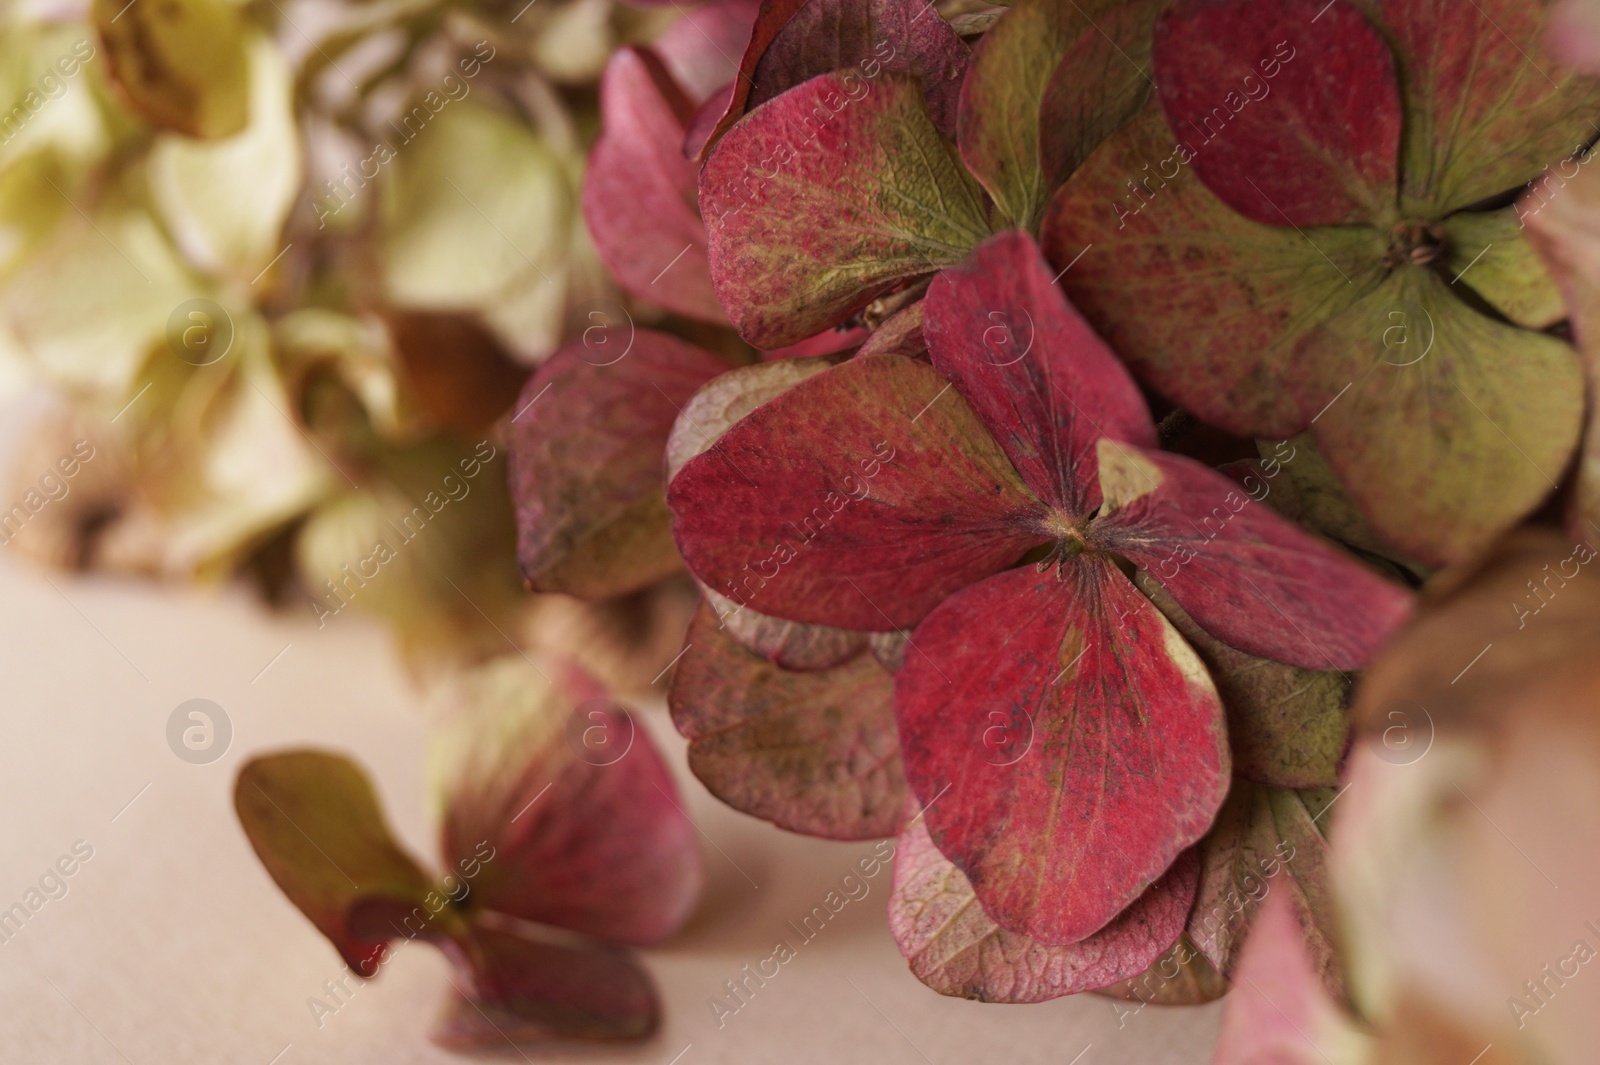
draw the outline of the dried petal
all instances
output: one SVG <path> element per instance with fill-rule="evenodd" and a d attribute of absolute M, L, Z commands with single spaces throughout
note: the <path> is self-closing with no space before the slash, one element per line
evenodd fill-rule
<path fill-rule="evenodd" d="M 686 652 L 678 665 L 669 696 L 674 724 L 690 740 L 689 767 L 708 789 L 731 806 L 790 830 L 831 839 L 870 839 L 894 833 L 903 819 L 907 795 L 893 713 L 891 677 L 871 655 L 860 653 L 835 668 L 808 672 L 786 670 L 744 649 L 719 627 L 715 612 L 703 605 L 688 632 Z"/>

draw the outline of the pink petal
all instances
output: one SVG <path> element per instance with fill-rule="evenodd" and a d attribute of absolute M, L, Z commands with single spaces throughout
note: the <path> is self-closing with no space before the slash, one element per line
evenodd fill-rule
<path fill-rule="evenodd" d="M 1350 1053 L 1359 1037 L 1352 1023 L 1328 997 L 1310 961 L 1288 893 L 1272 892 L 1261 908 L 1237 968 L 1232 992 L 1226 999 L 1212 1065 L 1314 1065 L 1331 1062 L 1341 1065 L 1369 1060 L 1365 1054 Z"/>
<path fill-rule="evenodd" d="M 682 155 L 687 126 L 692 117 L 692 103 L 657 56 L 646 48 L 623 48 L 608 63 L 601 85 L 602 132 L 590 155 L 582 193 L 582 211 L 600 259 L 622 287 L 635 296 L 687 316 L 718 324 L 727 321 L 710 283 L 705 228 L 700 219 L 697 202 L 697 168 Z"/>
<path fill-rule="evenodd" d="M 697 105 L 707 102 L 722 88 L 730 88 L 739 71 L 737 59 L 747 47 L 760 6 L 759 0 L 715 0 L 687 10 L 683 19 L 673 24 L 652 46 L 679 84 Z"/>
<path fill-rule="evenodd" d="M 1082 555 L 1043 575 L 1029 566 L 997 575 L 952 596 L 917 626 L 894 689 L 906 772 L 937 847 L 967 874 L 984 909 L 999 926 L 1049 945 L 1078 943 L 1102 929 L 1164 873 L 1182 851 L 1204 835 L 1228 791 L 1230 767 L 1221 705 L 1200 661 L 1149 601 L 1103 556 Z"/>
<path fill-rule="evenodd" d="M 1157 579 L 1200 626 L 1226 643 L 1249 654 L 1310 669 L 1352 669 L 1361 667 L 1410 611 L 1411 595 L 1289 522 L 1223 474 L 1182 456 L 1108 443 L 1102 446 L 1102 484 L 1106 502 L 1087 536 L 1094 545 L 1123 555 Z"/>
<path fill-rule="evenodd" d="M 1103 437 L 1154 447 L 1157 437 L 1145 403 L 1127 369 L 1066 300 L 1031 236 L 1015 229 L 987 239 L 960 266 L 949 268 L 934 279 L 925 301 L 924 329 L 933 366 L 950 380 L 974 408 L 1029 487 L 1046 502 L 1076 518 L 1085 517 L 1099 505 L 1097 440 Z"/>

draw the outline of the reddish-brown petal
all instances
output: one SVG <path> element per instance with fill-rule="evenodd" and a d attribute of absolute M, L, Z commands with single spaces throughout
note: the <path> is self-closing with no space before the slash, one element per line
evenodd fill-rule
<path fill-rule="evenodd" d="M 920 79 L 934 122 L 946 136 L 954 137 L 959 94 L 969 58 L 968 49 L 948 23 L 924 0 L 765 0 L 742 56 L 727 107 L 706 142 L 714 143 L 742 116 L 800 83 L 821 74 L 852 68 L 858 77 L 870 81 L 885 71 L 912 75 Z"/>
<path fill-rule="evenodd" d="M 1172 131 L 1198 149 L 1192 166 L 1211 191 L 1245 216 L 1268 225 L 1301 227 L 1367 221 L 1394 221 L 1402 109 L 1394 59 L 1381 35 L 1350 0 L 1180 0 L 1157 20 L 1153 55 L 1158 93 Z"/>
<path fill-rule="evenodd" d="M 930 120 L 914 77 L 884 72 L 872 81 L 848 71 L 820 75 L 791 89 L 741 120 L 713 149 L 700 176 L 700 208 L 709 232 L 709 260 L 714 287 L 733 325 L 750 344 L 768 350 L 792 344 L 837 325 L 898 284 L 957 262 L 989 233 L 982 192 Z"/>
<path fill-rule="evenodd" d="M 1078 519 L 1089 515 L 1099 504 L 1097 441 L 1103 437 L 1153 447 L 1157 436 L 1145 403 L 1126 368 L 1065 299 L 1032 238 L 1015 229 L 988 239 L 961 264 L 936 276 L 927 294 L 924 327 L 932 365 L 949 379 L 972 406 L 1030 488 L 1047 503 Z"/>
<path fill-rule="evenodd" d="M 629 950 L 598 945 L 580 946 L 547 942 L 477 922 L 466 937 L 445 947 L 457 971 L 453 995 L 430 1035 L 434 1042 L 453 1049 L 503 1051 L 508 1043 L 569 1039 L 604 1041 L 644 1038 L 657 1027 L 659 1008 L 652 981 Z"/>
<path fill-rule="evenodd" d="M 702 384 L 731 367 L 718 357 L 669 335 L 646 330 L 595 328 L 553 355 L 528 382 L 517 402 L 511 425 L 510 486 L 517 510 L 518 554 L 524 575 L 534 588 L 600 599 L 639 590 L 679 569 L 664 507 L 662 461 L 668 437 L 681 408 Z"/>
<path fill-rule="evenodd" d="M 966 873 L 983 908 L 999 926 L 1049 945 L 1079 943 L 1106 926 L 1165 872 L 1183 850 L 1203 836 L 1228 792 L 1230 764 L 1219 698 L 1198 658 L 1150 602 L 1104 556 L 1082 555 L 1044 573 L 1027 566 L 994 576 L 949 598 L 916 628 L 894 691 L 907 774 L 937 847 Z"/>
<path fill-rule="evenodd" d="M 854 657 L 833 668 L 802 673 L 785 669 L 744 648 L 720 627 L 716 613 L 703 604 L 688 632 L 686 651 L 677 667 L 668 699 L 675 726 L 689 741 L 689 767 L 711 792 L 733 807 L 787 829 L 824 838 L 848 840 L 877 838 L 896 832 L 904 817 L 907 795 L 892 707 L 892 677 L 862 645 Z"/>

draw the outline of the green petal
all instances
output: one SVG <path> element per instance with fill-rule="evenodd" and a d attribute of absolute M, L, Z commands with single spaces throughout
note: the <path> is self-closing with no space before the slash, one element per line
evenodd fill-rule
<path fill-rule="evenodd" d="M 1492 212 L 1461 212 L 1444 220 L 1448 250 L 1445 265 L 1454 286 L 1466 285 L 1516 324 L 1540 331 L 1567 317 L 1561 293 L 1528 240 L 1517 207 Z"/>
<path fill-rule="evenodd" d="M 1575 153 L 1596 136 L 1595 115 L 1600 114 L 1600 80 L 1577 76 L 1557 65 L 1542 45 L 1549 0 L 1383 0 L 1381 5 L 1365 0 L 1369 7 L 1382 7 L 1374 20 L 1388 29 L 1402 72 L 1406 109 L 1402 163 L 1402 205 L 1405 212 L 1435 218 L 1531 181 L 1545 168 Z"/>
<path fill-rule="evenodd" d="M 251 82 L 249 126 L 238 135 L 220 141 L 196 141 L 176 134 L 159 137 L 148 161 L 152 196 L 180 248 L 196 266 L 213 274 L 229 274 L 248 285 L 283 249 L 281 230 L 302 181 L 298 133 L 293 120 L 291 74 L 279 52 L 262 38 L 250 42 L 249 63 Z"/>
<path fill-rule="evenodd" d="M 1314 424 L 1317 447 L 1376 530 L 1406 555 L 1438 564 L 1470 556 L 1535 508 L 1555 489 L 1577 442 L 1584 407 L 1582 374 L 1572 348 L 1550 337 L 1511 328 L 1473 310 L 1451 294 L 1448 283 L 1433 272 L 1405 267 L 1365 300 L 1325 328 L 1303 354 L 1314 392 L 1335 396 Z"/>
<path fill-rule="evenodd" d="M 361 920 L 365 916 L 427 905 L 434 888 L 429 877 L 393 838 L 367 776 L 355 763 L 341 756 L 314 750 L 297 750 L 253 758 L 240 769 L 233 799 L 240 822 L 260 860 L 287 897 L 336 945 L 347 964 L 364 975 L 370 975 L 388 940 L 401 933 Z M 432 919 L 443 920 L 438 932 L 457 919 L 447 906 Z"/>
<path fill-rule="evenodd" d="M 402 306 L 433 309 L 473 309 L 489 303 L 512 285 L 549 285 L 568 243 L 568 221 L 575 210 L 560 159 L 535 132 L 490 108 L 470 101 L 452 102 L 432 92 L 405 117 L 404 132 L 426 122 L 408 138 L 399 130 L 368 157 L 382 167 L 383 278 L 388 298 Z M 378 188 L 347 181 L 343 192 L 319 195 L 316 204 L 319 220 L 358 213 L 371 204 Z"/>
<path fill-rule="evenodd" d="M 1248 655 L 1220 642 L 1199 627 L 1158 582 L 1141 572 L 1136 582 L 1196 650 L 1214 681 L 1227 714 L 1229 739 L 1236 774 L 1256 782 L 1283 787 L 1320 787 L 1335 784 L 1350 735 L 1350 718 L 1344 704 L 1346 681 L 1338 672 L 1308 670 Z"/>
<path fill-rule="evenodd" d="M 1293 521 L 1360 550 L 1386 557 L 1394 551 L 1371 528 L 1316 448 L 1311 434 L 1305 433 L 1286 441 L 1257 443 L 1260 460 L 1250 464 L 1267 488 L 1266 503 Z"/>
<path fill-rule="evenodd" d="M 1051 0 L 1024 0 L 1007 11 L 982 39 L 962 89 L 958 141 L 966 166 L 993 197 L 998 215 L 1008 224 L 1034 231 L 1051 193 L 1106 135 L 1132 117 L 1143 104 L 1151 84 L 1147 76 L 1151 26 L 1159 5 L 1148 0 L 1126 5 L 1113 0 L 1069 7 Z"/>

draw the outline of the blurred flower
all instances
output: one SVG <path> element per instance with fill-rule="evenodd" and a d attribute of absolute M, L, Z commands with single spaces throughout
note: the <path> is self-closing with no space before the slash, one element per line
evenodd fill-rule
<path fill-rule="evenodd" d="M 1461 1064 L 1470 1061 L 1564 1065 L 1590 1061 L 1600 1030 L 1600 972 L 1588 964 L 1600 954 L 1600 867 L 1593 858 L 1600 841 L 1600 757 L 1600 676 L 1590 652 L 1600 619 L 1600 584 L 1594 547 L 1548 531 L 1522 531 L 1477 568 L 1447 575 L 1430 590 L 1418 618 L 1369 670 L 1353 710 L 1364 731 L 1352 755 L 1333 831 L 1333 874 L 1343 921 L 1343 958 L 1351 1001 L 1334 1002 L 1316 981 L 1291 912 L 1274 896 L 1250 936 L 1224 1018 L 1218 1065 L 1253 1062 Z"/>
<path fill-rule="evenodd" d="M 252 571 L 277 601 L 301 605 L 324 624 L 347 605 L 392 621 L 417 667 L 502 654 L 539 629 L 518 619 L 533 608 L 514 567 L 499 429 L 528 370 L 617 297 L 584 234 L 575 199 L 596 110 L 595 81 L 618 45 L 655 38 L 680 14 L 600 0 L 546 0 L 542 3 L 308 0 L 277 4 L 182 0 L 155 9 L 78 1 L 13 7 L 0 21 L 0 385 L 32 379 L 62 394 L 72 410 L 45 428 L 39 454 L 92 437 L 102 457 L 68 504 L 41 514 L 18 546 L 51 563 L 209 582 Z M 402 538 L 397 530 L 420 506 L 430 530 Z M 374 570 L 373 551 L 382 542 L 395 556 Z M 34 475 L 25 461 L 14 474 L 19 485 Z"/>

